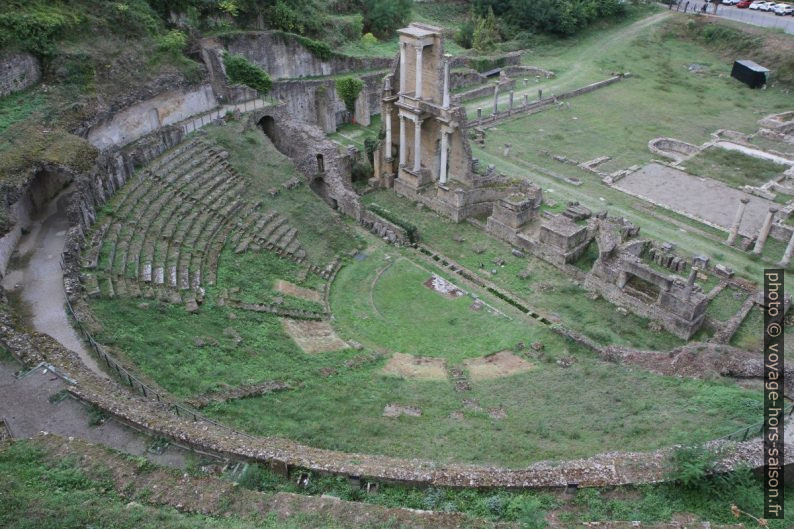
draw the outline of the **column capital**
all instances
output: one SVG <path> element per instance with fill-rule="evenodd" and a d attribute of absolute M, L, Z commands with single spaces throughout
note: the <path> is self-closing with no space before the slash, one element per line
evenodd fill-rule
<path fill-rule="evenodd" d="M 750 200 L 748 197 L 744 197 L 740 199 L 740 202 L 743 204 L 748 204 Z"/>
<path fill-rule="evenodd" d="M 417 42 L 413 44 L 414 47 L 418 53 L 423 51 L 423 49 L 425 46 L 425 44 L 421 42 Z"/>
<path fill-rule="evenodd" d="M 778 208 L 774 206 L 768 208 L 770 209 L 768 210 L 770 214 L 773 214 L 779 211 L 779 208 Z"/>

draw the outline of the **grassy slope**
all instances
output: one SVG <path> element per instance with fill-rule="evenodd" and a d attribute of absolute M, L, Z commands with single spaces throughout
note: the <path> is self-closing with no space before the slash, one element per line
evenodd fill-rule
<path fill-rule="evenodd" d="M 205 516 L 181 513 L 172 508 L 158 505 L 145 483 L 147 477 L 161 475 L 168 470 L 136 460 L 137 467 L 130 478 L 137 478 L 137 487 L 131 483 L 119 492 L 121 484 L 109 481 L 109 470 L 123 455 L 110 454 L 104 459 L 100 450 L 91 450 L 89 459 L 61 459 L 38 441 L 19 440 L 11 444 L 0 444 L 0 495 L 8 499 L 0 513 L 0 524 L 10 529 L 84 527 L 194 529 L 260 527 L 264 529 L 335 528 L 340 525 L 323 518 L 298 514 L 280 521 L 244 514 L 255 510 L 250 493 L 220 498 L 217 507 L 224 515 Z M 257 465 L 250 465 L 239 478 L 240 486 L 267 493 L 288 492 L 311 495 L 327 494 L 344 499 L 387 506 L 464 513 L 494 521 L 515 521 L 527 523 L 527 527 L 542 527 L 544 518 L 557 520 L 566 526 L 574 526 L 584 521 L 635 520 L 647 523 L 670 520 L 678 513 L 689 513 L 714 523 L 734 523 L 728 505 L 735 503 L 747 512 L 761 513 L 763 502 L 762 487 L 746 473 L 737 473 L 726 480 L 706 480 L 689 489 L 668 485 L 582 490 L 574 497 L 547 491 L 522 491 L 439 489 L 435 488 L 420 489 L 382 483 L 377 494 L 367 494 L 344 478 L 313 475 L 306 489 L 296 485 L 297 475 L 287 480 Z M 784 529 L 785 520 L 769 520 L 770 529 Z M 786 510 L 794 509 L 793 491 L 788 488 Z M 361 525 L 365 529 L 374 529 L 375 525 Z M 216 482 L 208 479 L 207 486 L 212 487 Z M 399 529 L 393 524 L 386 524 L 391 529 Z M 213 488 L 202 492 L 213 494 Z"/>
<path fill-rule="evenodd" d="M 117 529 L 242 529 L 252 527 L 267 529 L 297 529 L 307 527 L 322 529 L 341 529 L 341 525 L 318 516 L 299 516 L 285 520 L 256 515 L 216 517 L 183 513 L 169 506 L 148 505 L 144 493 L 133 502 L 115 491 L 109 470 L 105 476 L 89 475 L 81 469 L 77 461 L 68 459 L 54 462 L 31 442 L 21 441 L 8 446 L 0 443 L 0 495 L 3 507 L 0 511 L 0 526 L 9 529 L 61 529 L 77 527 L 103 527 Z"/>
<path fill-rule="evenodd" d="M 330 209 L 304 184 L 294 190 L 285 190 L 281 185 L 292 178 L 304 179 L 288 158 L 275 149 L 271 141 L 258 129 L 244 129 L 244 122 L 233 122 L 224 126 L 206 128 L 209 138 L 216 142 L 230 153 L 229 162 L 249 183 L 248 198 L 252 201 L 262 201 L 262 211 L 275 210 L 289 218 L 291 224 L 299 229 L 298 238 L 306 250 L 308 260 L 321 266 L 327 265 L 338 254 L 348 253 L 359 244 L 340 215 Z M 273 187 L 280 192 L 274 199 L 268 192 Z"/>

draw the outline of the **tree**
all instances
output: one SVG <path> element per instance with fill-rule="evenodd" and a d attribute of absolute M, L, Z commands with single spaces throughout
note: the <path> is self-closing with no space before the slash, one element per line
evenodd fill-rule
<path fill-rule="evenodd" d="M 251 63 L 244 57 L 240 55 L 234 55 L 226 53 L 223 57 L 223 61 L 227 77 L 233 83 L 243 84 L 257 91 L 262 96 L 266 95 L 270 90 L 272 83 L 270 76 L 261 68 Z"/>
<path fill-rule="evenodd" d="M 363 87 L 363 82 L 359 79 L 352 77 L 344 77 L 336 80 L 336 90 L 337 94 L 344 103 L 347 110 L 353 114 L 355 113 L 355 103 Z"/>
<path fill-rule="evenodd" d="M 478 51 L 483 52 L 492 51 L 500 40 L 497 20 L 493 11 L 489 8 L 488 13 L 485 18 L 477 18 L 476 25 L 472 39 L 472 47 Z"/>
<path fill-rule="evenodd" d="M 395 30 L 405 25 L 410 14 L 413 0 L 363 0 L 364 18 L 364 31 L 372 33 L 380 38 L 391 37 Z"/>

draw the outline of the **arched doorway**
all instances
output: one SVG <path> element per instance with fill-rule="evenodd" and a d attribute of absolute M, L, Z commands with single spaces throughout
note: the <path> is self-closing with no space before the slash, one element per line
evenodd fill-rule
<path fill-rule="evenodd" d="M 275 121 L 272 116 L 266 115 L 260 119 L 258 123 L 260 127 L 268 138 L 276 145 L 275 130 Z"/>

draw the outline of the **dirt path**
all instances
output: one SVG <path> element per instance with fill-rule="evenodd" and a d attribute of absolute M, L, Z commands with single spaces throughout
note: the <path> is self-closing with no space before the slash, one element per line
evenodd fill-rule
<path fill-rule="evenodd" d="M 608 50 L 624 42 L 633 40 L 643 32 L 671 17 L 673 13 L 667 12 L 662 12 L 640 20 L 629 25 L 612 31 L 599 33 L 590 39 L 587 46 L 578 46 L 582 51 L 574 61 L 566 67 L 566 71 L 553 78 L 552 83 L 531 84 L 527 87 L 518 88 L 518 82 L 514 91 L 515 101 L 520 101 L 524 94 L 529 94 L 531 99 L 536 95 L 539 88 L 543 90 L 546 96 L 605 79 L 607 75 L 591 75 L 590 66 Z M 489 115 L 492 108 L 492 95 L 465 102 L 463 106 L 470 117 L 474 115 L 478 107 L 482 107 L 484 115 Z M 500 98 L 500 106 L 508 100 L 509 95 L 505 92 Z"/>
<path fill-rule="evenodd" d="M 13 297 L 17 298 L 22 305 L 23 313 L 29 315 L 29 322 L 35 330 L 50 335 L 67 348 L 78 354 L 86 366 L 102 376 L 106 376 L 88 351 L 68 319 L 64 308 L 66 300 L 63 285 L 63 275 L 60 265 L 61 255 L 69 226 L 65 211 L 70 190 L 68 187 L 51 201 L 34 221 L 28 234 L 22 237 L 15 256 L 2 283 L 3 288 Z"/>

